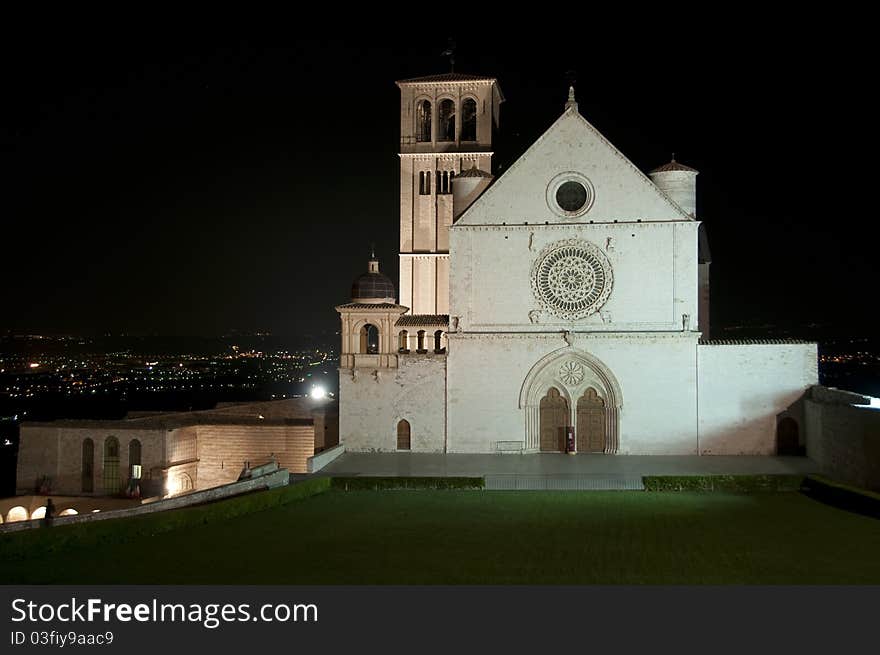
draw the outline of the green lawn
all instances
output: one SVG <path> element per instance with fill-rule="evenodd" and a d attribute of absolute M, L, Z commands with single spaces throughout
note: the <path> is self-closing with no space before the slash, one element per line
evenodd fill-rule
<path fill-rule="evenodd" d="M 726 493 L 403 491 L 333 491 L 222 522 L 211 522 L 117 543 L 71 544 L 60 552 L 4 557 L 4 543 L 0 542 L 4 583 L 87 583 L 484 584 L 792 584 L 880 584 L 880 521 L 822 505 L 797 493 L 737 494 Z"/>

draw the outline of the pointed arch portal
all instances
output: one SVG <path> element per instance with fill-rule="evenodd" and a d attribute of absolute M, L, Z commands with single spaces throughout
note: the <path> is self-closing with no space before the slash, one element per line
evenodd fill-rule
<path fill-rule="evenodd" d="M 524 410 L 525 428 L 525 452 L 552 451 L 564 450 L 564 441 L 557 447 L 551 448 L 549 430 L 561 421 L 561 426 L 574 426 L 576 436 L 575 451 L 612 454 L 619 451 L 619 417 L 622 404 L 622 394 L 616 378 L 604 363 L 592 355 L 572 347 L 566 347 L 549 354 L 537 362 L 527 374 L 520 391 L 519 407 Z M 564 420 L 556 415 L 564 411 Z"/>

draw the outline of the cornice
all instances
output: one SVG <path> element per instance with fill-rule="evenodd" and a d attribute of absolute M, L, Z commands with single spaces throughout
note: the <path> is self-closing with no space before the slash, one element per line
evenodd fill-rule
<path fill-rule="evenodd" d="M 447 333 L 448 338 L 452 339 L 475 340 L 499 340 L 526 339 L 547 341 L 556 340 L 565 340 L 566 335 L 575 342 L 582 341 L 617 340 L 652 340 L 661 339 L 693 342 L 695 346 L 701 337 L 701 332 L 648 331 L 634 332 L 605 332 L 601 331 L 581 332 L 559 330 L 554 332 L 468 332 L 460 331 Z"/>
<path fill-rule="evenodd" d="M 600 226 L 604 228 L 612 227 L 629 228 L 636 226 L 642 226 L 655 228 L 679 225 L 697 225 L 698 223 L 682 219 L 664 221 L 636 219 L 624 220 L 617 219 L 610 221 L 598 221 L 594 220 L 573 222 L 539 222 L 488 224 L 466 224 L 456 223 L 450 226 L 451 230 L 464 231 L 499 231 L 520 229 L 521 230 L 534 230 L 538 228 L 546 230 L 563 230 L 578 227 Z"/>
<path fill-rule="evenodd" d="M 398 157 L 402 157 L 417 159 L 457 159 L 474 157 L 479 156 L 490 156 L 494 155 L 494 151 L 485 151 L 449 152 L 404 153 L 398 153 Z"/>

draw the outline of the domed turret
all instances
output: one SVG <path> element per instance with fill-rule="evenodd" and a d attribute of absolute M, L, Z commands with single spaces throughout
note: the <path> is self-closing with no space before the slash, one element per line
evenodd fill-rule
<path fill-rule="evenodd" d="M 656 186 L 688 214 L 695 217 L 696 197 L 696 182 L 697 170 L 677 162 L 674 157 L 670 162 L 650 171 L 649 175 Z"/>
<path fill-rule="evenodd" d="M 491 173 L 478 169 L 475 164 L 469 169 L 463 170 L 455 179 L 452 188 L 454 208 L 453 216 L 456 220 L 485 190 L 493 180 Z"/>
<path fill-rule="evenodd" d="M 373 253 L 368 263 L 368 271 L 357 277 L 353 282 L 351 292 L 352 302 L 361 303 L 396 303 L 396 292 L 393 282 L 385 275 L 379 271 L 379 262 Z"/>

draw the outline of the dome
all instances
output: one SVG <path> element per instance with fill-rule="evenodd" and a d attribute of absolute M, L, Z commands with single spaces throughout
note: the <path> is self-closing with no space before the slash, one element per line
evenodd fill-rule
<path fill-rule="evenodd" d="M 674 158 L 668 163 L 660 166 L 650 171 L 649 176 L 657 173 L 676 172 L 686 172 L 699 173 L 696 169 L 677 162 Z"/>
<path fill-rule="evenodd" d="M 352 285 L 351 294 L 352 302 L 372 302 L 377 303 L 388 302 L 395 303 L 396 290 L 392 280 L 379 271 L 379 261 L 373 257 L 369 262 L 367 271 L 356 278 Z"/>

